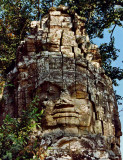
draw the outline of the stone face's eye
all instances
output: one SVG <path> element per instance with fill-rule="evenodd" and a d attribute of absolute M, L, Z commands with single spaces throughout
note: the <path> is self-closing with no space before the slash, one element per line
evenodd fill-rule
<path fill-rule="evenodd" d="M 59 90 L 61 89 L 56 86 L 52 86 L 54 85 L 50 86 L 47 88 L 47 93 L 48 99 L 56 99 L 60 97 L 60 93 L 61 91 Z"/>
<path fill-rule="evenodd" d="M 71 91 L 73 92 L 70 92 L 72 98 L 76 98 L 76 91 Z"/>
<path fill-rule="evenodd" d="M 71 97 L 76 97 L 75 85 L 71 85 L 73 86 L 68 87 L 68 91 L 69 91 Z"/>
<path fill-rule="evenodd" d="M 52 86 L 50 86 L 48 90 L 48 92 L 52 94 L 53 92 L 53 94 L 59 91 L 58 90 L 56 87 Z"/>
<path fill-rule="evenodd" d="M 38 98 L 42 101 L 46 100 L 44 99 L 50 100 L 54 100 L 59 98 L 60 96 L 61 88 L 59 86 L 51 84 L 52 83 L 48 83 L 46 84 L 42 84 L 36 91 L 36 95 L 40 97 Z"/>

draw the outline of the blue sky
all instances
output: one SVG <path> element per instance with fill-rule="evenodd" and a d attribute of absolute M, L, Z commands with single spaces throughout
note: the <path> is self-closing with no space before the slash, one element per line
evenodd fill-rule
<path fill-rule="evenodd" d="M 123 28 L 121 27 L 116 27 L 116 28 L 113 35 L 115 36 L 115 45 L 117 49 L 120 49 L 119 55 L 118 59 L 114 62 L 111 64 L 115 67 L 121 67 L 123 70 L 123 62 L 122 64 L 123 58 Z M 109 33 L 108 35 L 108 30 L 107 30 L 103 33 L 105 33 L 104 36 L 104 38 L 102 39 L 95 39 L 94 41 L 95 45 L 96 43 L 99 47 L 100 43 L 109 42 L 110 38 Z M 119 85 L 118 87 L 114 87 L 114 88 L 117 92 L 117 94 L 121 95 L 123 98 L 123 80 L 121 80 L 120 82 L 119 80 Z M 123 131 L 123 111 L 122 111 L 120 112 L 119 112 L 121 123 L 122 129 L 122 133 Z M 121 148 L 122 158 L 123 156 L 123 135 L 121 138 Z M 123 107 L 123 104 L 121 107 L 121 104 L 118 108 L 119 108 L 120 111 Z M 123 99 L 121 102 L 123 103 Z"/>
<path fill-rule="evenodd" d="M 123 62 L 122 64 L 123 58 L 123 29 L 118 27 L 117 27 L 115 32 L 114 35 L 116 39 L 116 43 L 115 43 L 117 48 L 121 49 L 120 50 L 120 55 L 118 59 L 115 63 L 113 63 L 114 66 L 118 66 L 122 68 L 123 68 Z M 123 98 L 123 80 L 122 80 L 118 83 L 121 84 L 117 87 L 114 88 L 118 91 L 116 92 L 119 93 Z M 118 112 L 120 113 L 120 117 L 122 128 L 122 133 L 123 131 L 123 110 L 122 112 Z M 123 135 L 121 138 L 121 147 L 122 159 L 123 157 Z M 119 106 L 119 110 L 121 110 L 123 108 L 123 104 L 122 106 Z M 123 100 L 122 101 L 123 103 Z"/>

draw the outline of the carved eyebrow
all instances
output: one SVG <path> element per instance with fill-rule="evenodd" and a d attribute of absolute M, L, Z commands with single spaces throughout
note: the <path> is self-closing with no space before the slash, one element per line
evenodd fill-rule
<path fill-rule="evenodd" d="M 67 87 L 69 91 L 70 90 L 75 90 L 76 86 L 75 84 L 76 83 L 72 84 Z"/>
<path fill-rule="evenodd" d="M 76 83 L 69 85 L 68 88 L 74 88 L 79 87 L 77 86 L 83 87 L 83 84 L 74 84 Z"/>
<path fill-rule="evenodd" d="M 79 90 L 84 90 L 82 89 L 86 87 L 82 84 L 73 84 L 71 85 L 70 85 L 67 87 L 69 91 L 73 91 L 71 92 Z"/>
<path fill-rule="evenodd" d="M 61 88 L 61 86 L 57 84 L 56 85 L 54 81 L 54 83 L 49 81 L 47 81 L 43 82 L 40 86 L 41 87 L 43 87 L 43 85 L 46 85 L 46 89 L 47 88 L 51 87 L 49 86 L 57 88 L 60 90 Z"/>
<path fill-rule="evenodd" d="M 60 89 L 61 89 L 61 86 L 57 85 L 59 84 L 55 84 L 51 82 L 50 81 L 49 86 L 54 87 Z"/>

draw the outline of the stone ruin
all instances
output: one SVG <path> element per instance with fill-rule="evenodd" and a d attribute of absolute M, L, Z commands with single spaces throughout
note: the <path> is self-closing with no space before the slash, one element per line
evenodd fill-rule
<path fill-rule="evenodd" d="M 76 13 L 72 14 L 66 12 L 68 8 L 63 6 L 56 9 L 52 8 L 50 9 L 48 14 L 43 17 L 41 21 L 33 21 L 31 24 L 31 34 L 27 36 L 23 42 L 18 46 L 16 65 L 14 69 L 8 74 L 8 80 L 15 86 L 12 88 L 6 87 L 4 94 L 5 103 L 2 107 L 1 120 L 4 119 L 5 115 L 9 113 L 15 118 L 20 116 L 22 112 L 31 102 L 36 94 L 40 98 L 40 103 L 39 107 L 40 109 L 44 108 L 44 115 L 41 121 L 42 130 L 38 131 L 42 137 L 41 145 L 44 147 L 51 146 L 51 150 L 48 150 L 49 155 L 45 159 L 57 159 L 65 160 L 69 159 L 80 160 L 86 159 L 89 160 L 93 159 L 108 160 L 121 160 L 120 146 L 121 126 L 118 113 L 118 109 L 112 85 L 111 78 L 107 77 L 104 70 L 101 66 L 101 58 L 99 50 L 96 45 L 91 43 L 85 29 L 85 19 L 80 17 Z"/>

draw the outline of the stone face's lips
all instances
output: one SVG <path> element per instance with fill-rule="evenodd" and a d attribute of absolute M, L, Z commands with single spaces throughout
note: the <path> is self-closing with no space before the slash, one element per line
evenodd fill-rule
<path fill-rule="evenodd" d="M 64 108 L 66 107 L 63 107 L 58 109 L 54 109 L 53 114 L 67 112 L 74 112 L 75 114 L 75 108 L 73 107 L 69 107 L 71 106 Z"/>
<path fill-rule="evenodd" d="M 54 109 L 55 108 L 56 109 L 69 108 L 69 107 L 72 108 L 75 106 L 73 104 L 69 104 L 65 103 L 63 104 L 59 104 L 55 105 Z"/>
<path fill-rule="evenodd" d="M 53 113 L 53 117 L 55 118 L 66 117 L 77 117 L 78 118 L 79 117 L 79 113 L 74 111 L 76 110 L 72 107 L 68 106 L 66 107 L 65 105 L 66 108 L 55 109 Z"/>
<path fill-rule="evenodd" d="M 77 113 L 73 112 L 74 113 L 70 112 L 72 113 L 66 112 L 60 112 L 62 113 L 57 113 L 53 115 L 53 118 L 57 118 L 66 117 L 74 117 L 78 118 L 79 116 Z"/>

